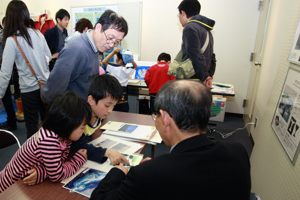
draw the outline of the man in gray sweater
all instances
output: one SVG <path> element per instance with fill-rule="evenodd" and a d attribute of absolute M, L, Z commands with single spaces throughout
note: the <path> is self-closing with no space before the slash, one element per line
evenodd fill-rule
<path fill-rule="evenodd" d="M 128 32 L 128 26 L 125 19 L 113 11 L 108 10 L 105 11 L 96 24 L 93 30 L 89 30 L 73 40 L 61 51 L 46 83 L 41 90 L 43 100 L 47 102 L 51 101 L 57 93 L 61 93 L 65 91 L 75 91 L 81 98 L 87 99 L 89 86 L 94 78 L 99 75 L 99 52 L 104 52 L 109 50 L 118 45 L 127 34 Z"/>

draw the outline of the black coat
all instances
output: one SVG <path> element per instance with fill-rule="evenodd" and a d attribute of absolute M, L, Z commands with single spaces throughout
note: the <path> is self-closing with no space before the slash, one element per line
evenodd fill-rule
<path fill-rule="evenodd" d="M 59 40 L 59 36 L 58 29 L 57 25 L 50 29 L 47 29 L 44 35 L 47 42 L 47 43 L 52 55 L 55 53 L 56 53 L 57 47 L 58 49 Z M 67 30 L 65 28 L 63 31 L 66 36 L 68 36 Z"/>
<path fill-rule="evenodd" d="M 110 199 L 108 200 L 121 199 L 135 200 L 139 199 L 152 200 L 164 200 L 169 199 L 174 200 L 193 199 L 216 200 L 222 199 L 239 200 L 249 200 L 250 196 L 251 183 L 250 174 L 250 164 L 247 152 L 243 146 L 237 142 L 220 142 L 214 143 L 204 135 L 200 135 L 185 140 L 176 145 L 171 153 L 157 157 L 151 160 L 131 168 L 127 176 L 119 169 L 113 168 L 99 184 L 92 194 L 91 199 Z"/>

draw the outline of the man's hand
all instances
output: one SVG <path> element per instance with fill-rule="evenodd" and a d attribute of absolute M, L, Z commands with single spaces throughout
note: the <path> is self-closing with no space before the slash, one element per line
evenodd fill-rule
<path fill-rule="evenodd" d="M 203 82 L 208 88 L 213 89 L 212 84 L 212 77 L 208 76 L 206 80 Z"/>
<path fill-rule="evenodd" d="M 123 163 L 120 163 L 120 165 L 116 165 L 115 168 L 117 168 L 124 172 L 125 174 L 126 176 L 128 172 L 129 171 L 127 167 L 125 167 Z"/>
<path fill-rule="evenodd" d="M 52 55 L 52 59 L 57 58 L 59 54 L 60 53 L 55 53 Z"/>
<path fill-rule="evenodd" d="M 140 163 L 140 164 L 150 160 L 153 158 L 147 157 L 143 159 Z"/>
<path fill-rule="evenodd" d="M 85 149 L 79 149 L 77 152 L 81 154 L 81 155 L 85 157 L 85 160 L 87 160 L 87 150 Z"/>
<path fill-rule="evenodd" d="M 109 158 L 112 164 L 114 164 L 114 165 L 122 163 L 122 161 L 126 162 L 129 166 L 130 165 L 129 161 L 120 153 L 118 151 L 111 149 L 107 149 L 104 156 Z"/>
<path fill-rule="evenodd" d="M 35 185 L 37 181 L 37 172 L 35 168 L 30 169 L 28 172 L 27 172 L 29 176 L 27 176 L 27 177 L 23 179 L 23 183 L 27 185 Z"/>

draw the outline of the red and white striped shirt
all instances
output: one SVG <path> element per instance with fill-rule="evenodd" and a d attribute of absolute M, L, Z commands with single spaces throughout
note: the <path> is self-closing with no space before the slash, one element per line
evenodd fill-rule
<path fill-rule="evenodd" d="M 37 183 L 40 183 L 48 177 L 54 182 L 60 181 L 73 175 L 85 162 L 85 158 L 79 153 L 75 153 L 73 157 L 70 160 L 66 161 L 70 151 L 70 147 L 72 142 L 68 140 L 64 143 L 60 143 L 58 135 L 53 132 L 41 128 L 41 129 L 26 141 L 22 146 L 15 154 L 11 160 L 6 166 L 0 173 L 0 192 L 2 192 L 15 182 L 23 178 L 27 175 L 27 171 L 33 168 L 36 168 L 38 172 Z"/>

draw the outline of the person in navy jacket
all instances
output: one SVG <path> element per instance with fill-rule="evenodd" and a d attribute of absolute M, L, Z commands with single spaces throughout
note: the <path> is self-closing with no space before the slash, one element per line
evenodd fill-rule
<path fill-rule="evenodd" d="M 69 12 L 64 9 L 60 9 L 56 14 L 55 18 L 57 23 L 53 28 L 46 30 L 45 34 L 44 35 L 52 55 L 52 58 L 50 58 L 49 68 L 51 72 L 53 68 L 58 55 L 63 48 L 65 44 L 65 40 L 68 35 L 67 29 L 66 29 L 69 23 L 70 17 Z"/>

